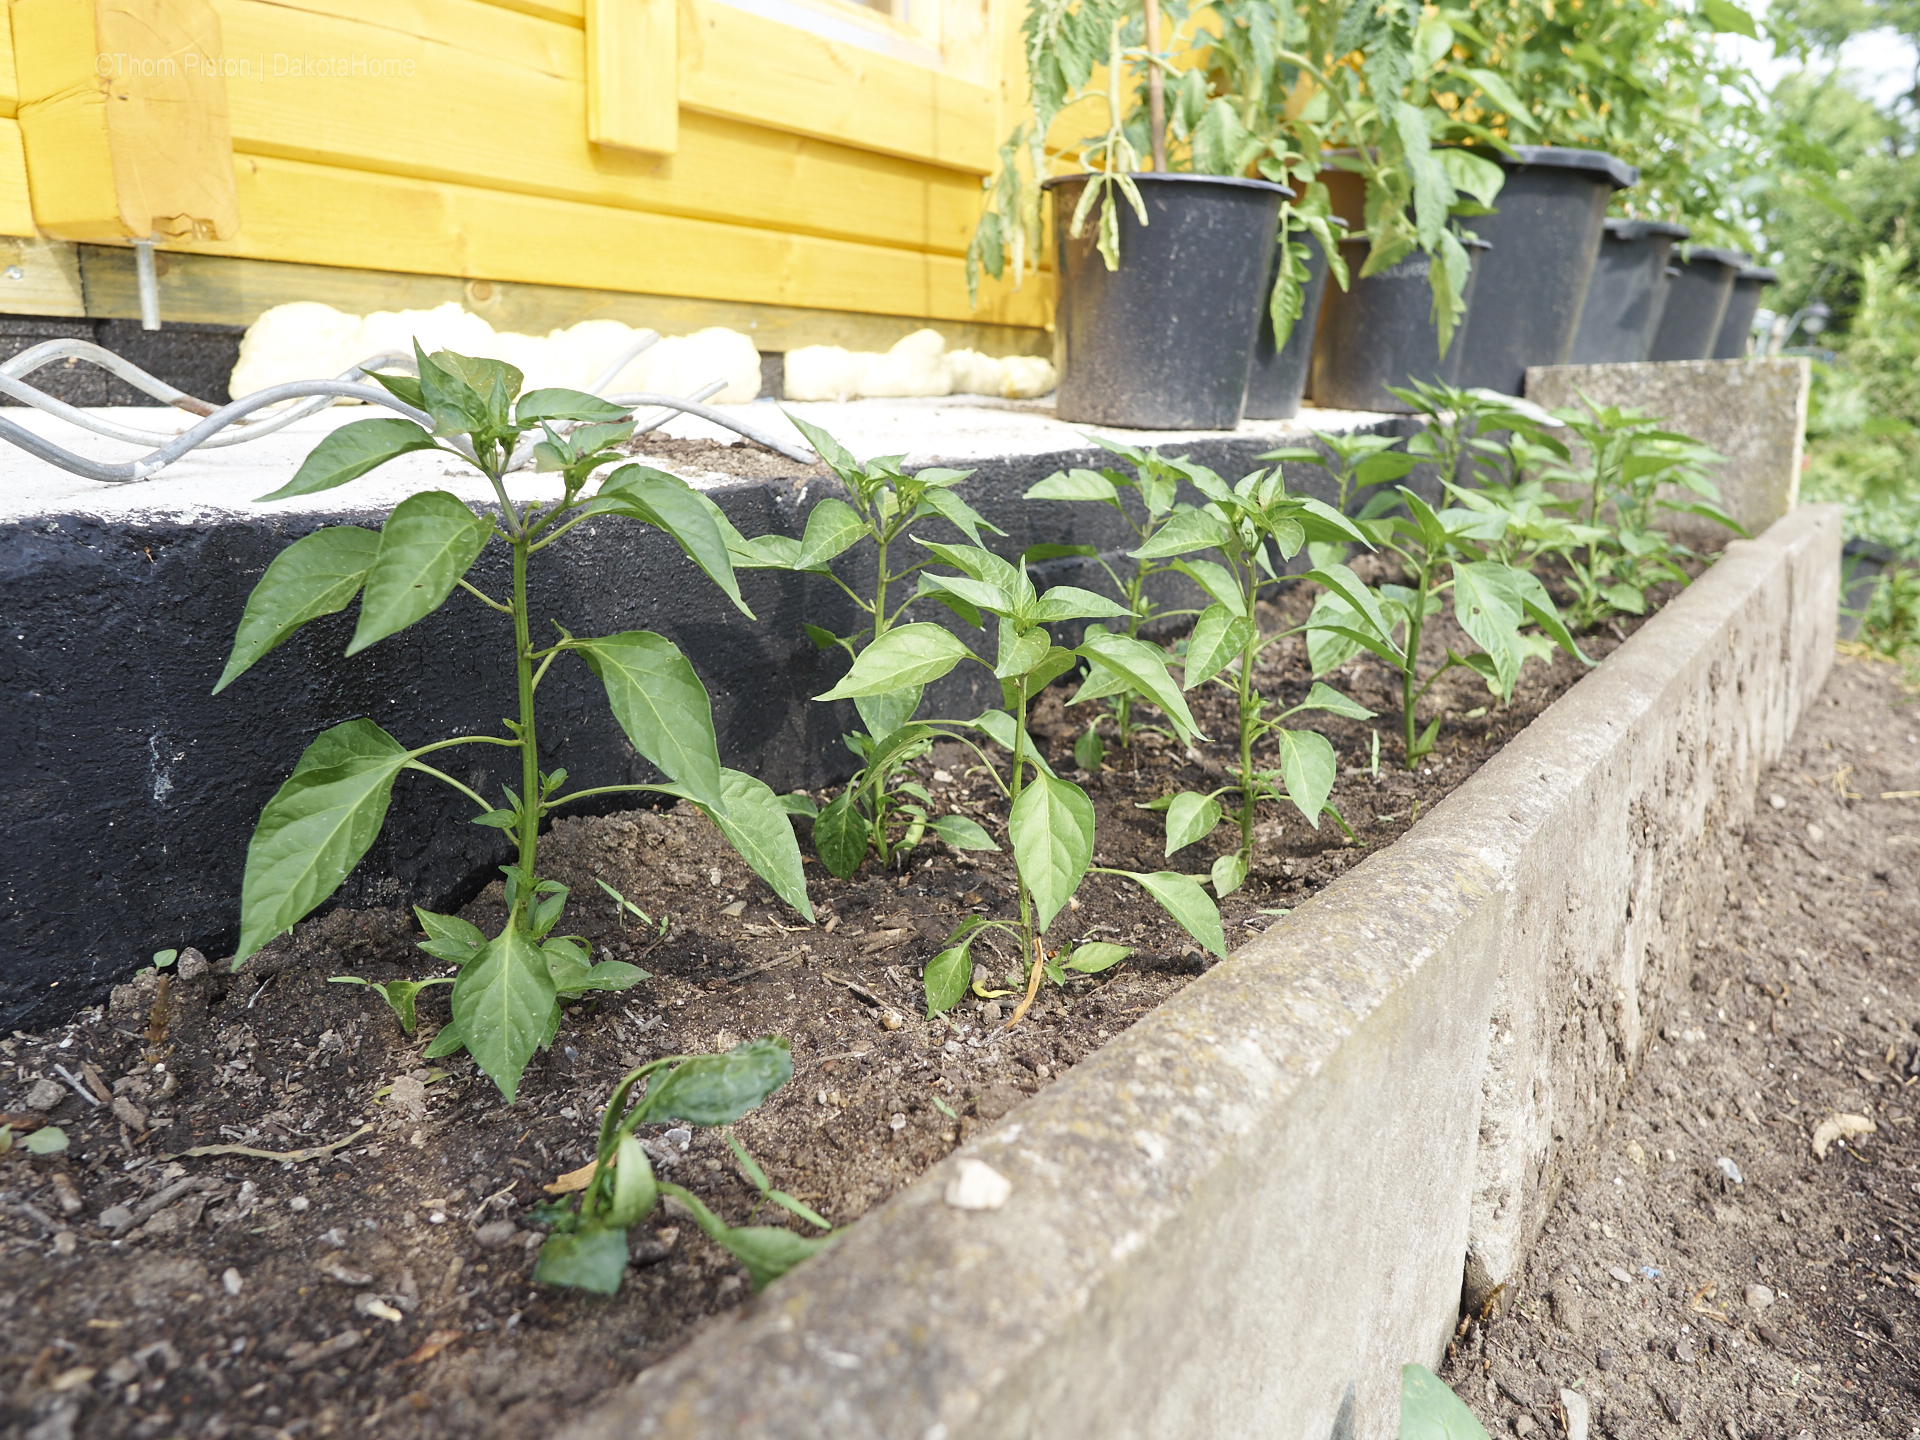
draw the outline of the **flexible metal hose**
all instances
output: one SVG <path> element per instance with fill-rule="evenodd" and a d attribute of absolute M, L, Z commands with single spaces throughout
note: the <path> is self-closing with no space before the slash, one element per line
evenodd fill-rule
<path fill-rule="evenodd" d="M 392 351 L 369 357 L 337 378 L 294 381 L 271 386 L 217 408 L 163 382 L 119 355 L 82 340 L 53 340 L 23 351 L 0 365 L 0 394 L 105 438 L 154 448 L 134 460 L 118 463 L 96 461 L 77 454 L 11 420 L 0 417 L 0 438 L 66 471 L 98 482 L 118 484 L 147 480 L 195 449 L 225 447 L 261 438 L 346 398 L 382 406 L 430 429 L 432 418 L 377 386 L 360 382 L 374 369 L 416 369 L 413 357 Z M 155 399 L 205 418 L 177 436 L 133 428 L 68 404 L 27 383 L 23 376 L 66 358 L 97 365 Z M 702 402 L 725 387 L 725 381 L 713 381 L 686 398 L 648 391 L 605 398 L 624 407 L 656 407 L 664 413 L 636 427 L 636 433 L 646 433 L 680 412 L 699 416 L 804 465 L 815 463 L 811 450 Z M 594 392 L 611 383 L 632 360 L 660 339 L 648 331 L 594 381 Z M 248 421 L 255 412 L 290 401 L 299 402 L 260 421 Z M 531 446 L 515 454 L 512 469 L 528 462 Z"/>

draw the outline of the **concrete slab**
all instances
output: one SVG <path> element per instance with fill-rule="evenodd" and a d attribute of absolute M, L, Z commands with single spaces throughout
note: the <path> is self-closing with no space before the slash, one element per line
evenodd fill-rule
<path fill-rule="evenodd" d="M 1352 871 L 840 1237 L 836 1244 L 564 1433 L 564 1440 L 778 1435 L 784 1440 L 989 1440 L 1276 1435 L 1348 1440 L 1397 1434 L 1399 1364 L 1437 1361 L 1458 1312 L 1464 1259 L 1472 1293 L 1502 1279 L 1641 1048 L 1716 897 L 1717 862 L 1736 841 L 1759 768 L 1776 755 L 1830 664 L 1837 599 L 1839 510 L 1799 511 L 1713 568 L 1397 844 Z M 946 1204 L 945 1188 L 966 1161 L 989 1164 L 1012 1184 L 1003 1209 L 971 1212 Z"/>

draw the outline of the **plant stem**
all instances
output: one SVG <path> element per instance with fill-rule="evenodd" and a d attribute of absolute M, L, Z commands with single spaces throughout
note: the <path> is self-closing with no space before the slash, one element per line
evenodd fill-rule
<path fill-rule="evenodd" d="M 1239 820 L 1241 833 L 1240 856 L 1250 865 L 1252 856 L 1255 809 L 1255 783 L 1251 758 L 1257 719 L 1261 706 L 1252 681 L 1259 644 L 1257 621 L 1253 619 L 1257 592 L 1257 577 L 1250 562 L 1246 567 L 1244 591 L 1246 611 L 1251 623 L 1250 636 L 1244 644 L 1237 686 L 1239 726 L 1241 801 Z"/>
<path fill-rule="evenodd" d="M 1160 18 L 1158 0 L 1144 0 L 1146 41 L 1148 56 L 1149 120 L 1153 171 L 1160 174 L 1166 172 L 1165 115 L 1163 77 L 1158 61 L 1160 45 Z"/>
<path fill-rule="evenodd" d="M 529 878 L 534 872 L 541 805 L 534 708 L 533 653 L 528 616 L 527 570 L 530 544 L 524 533 L 513 538 L 513 608 L 520 721 L 518 737 L 522 753 L 522 810 L 519 829 L 519 866 Z M 508 919 L 510 924 L 516 923 L 531 894 L 532 885 L 525 885 L 518 892 L 515 914 Z"/>
<path fill-rule="evenodd" d="M 1024 788 L 1025 749 L 1027 740 L 1025 725 L 1028 706 L 1028 678 L 1023 675 L 1018 682 L 1017 691 L 1016 722 L 1010 809 L 1017 804 Z M 1031 916 L 1031 899 L 1025 877 L 1019 874 L 1016 862 L 1017 887 L 1020 903 L 1020 922 L 1023 935 L 1037 944 L 1039 938 L 1033 934 Z"/>
<path fill-rule="evenodd" d="M 1403 716 L 1405 747 L 1405 765 L 1408 770 L 1415 769 L 1418 757 L 1414 754 L 1417 741 L 1416 708 L 1420 693 L 1416 688 L 1417 658 L 1431 576 L 1431 559 L 1424 556 L 1420 563 L 1413 602 L 1407 623 L 1406 661 L 1403 673 Z"/>

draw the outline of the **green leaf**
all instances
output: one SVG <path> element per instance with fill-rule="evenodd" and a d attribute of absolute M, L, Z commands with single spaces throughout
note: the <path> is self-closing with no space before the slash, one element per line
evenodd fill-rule
<path fill-rule="evenodd" d="M 1294 710 L 1315 709 L 1357 720 L 1374 718 L 1375 713 L 1347 697 L 1337 690 L 1322 682 L 1314 681 L 1306 698 Z"/>
<path fill-rule="evenodd" d="M 418 947 L 435 958 L 451 964 L 466 964 L 486 942 L 486 936 L 479 928 L 457 916 L 438 914 L 415 905 L 414 913 L 429 940 L 416 943 Z"/>
<path fill-rule="evenodd" d="M 1044 629 L 1032 629 L 1023 634 L 1018 632 L 1013 621 L 1002 619 L 998 626 L 998 649 L 994 675 L 1003 680 L 1017 679 L 1034 669 L 1045 658 L 1052 647 L 1050 637 Z"/>
<path fill-rule="evenodd" d="M 1751 39 L 1759 39 L 1754 18 L 1744 9 L 1728 0 L 1701 0 L 1701 11 L 1716 32 L 1742 35 Z"/>
<path fill-rule="evenodd" d="M 1129 637 L 1102 631 L 1089 631 L 1078 653 L 1095 664 L 1120 674 L 1137 690 L 1161 708 L 1189 738 L 1205 739 L 1193 717 L 1179 688 L 1167 673 L 1164 652 L 1157 647 Z"/>
<path fill-rule="evenodd" d="M 363 375 L 379 384 L 397 398 L 419 410 L 426 411 L 426 400 L 419 380 L 413 376 L 403 375 L 390 375 L 376 371 L 362 371 Z"/>
<path fill-rule="evenodd" d="M 357 627 L 345 653 L 350 656 L 437 610 L 479 556 L 494 528 L 448 491 L 428 491 L 411 496 L 396 507 L 382 528 L 377 556 L 367 576 Z"/>
<path fill-rule="evenodd" d="M 1315 829 L 1337 776 L 1337 759 L 1331 743 L 1317 732 L 1276 728 L 1271 732 L 1278 751 L 1279 765 L 1290 799 Z"/>
<path fill-rule="evenodd" d="M 811 923 L 815 917 L 807 891 L 799 847 L 785 809 L 769 787 L 755 777 L 730 769 L 721 769 L 722 793 L 727 807 L 724 815 L 702 806 L 739 855 L 771 887 L 780 898 Z"/>
<path fill-rule="evenodd" d="M 763 1192 L 767 1200 L 787 1210 L 791 1213 L 823 1230 L 832 1229 L 831 1223 L 803 1202 L 781 1190 L 768 1188 Z"/>
<path fill-rule="evenodd" d="M 838 498 L 828 497 L 819 501 L 809 513 L 795 566 L 803 570 L 821 568 L 870 533 L 867 523 L 854 508 Z"/>
<path fill-rule="evenodd" d="M 323 527 L 293 543 L 274 558 L 248 598 L 225 669 L 212 693 L 217 695 L 248 668 L 314 618 L 344 610 L 358 592 L 379 550 L 381 536 L 360 526 Z"/>
<path fill-rule="evenodd" d="M 1489 1440 L 1488 1433 L 1454 1391 L 1421 1365 L 1410 1363 L 1402 1366 L 1402 1386 L 1399 1440 Z"/>
<path fill-rule="evenodd" d="M 452 1014 L 468 1051 L 511 1105 L 520 1077 L 544 1037 L 555 1008 L 556 988 L 545 956 L 534 940 L 511 919 L 506 929 L 486 945 L 471 963 L 461 970 L 452 993 Z"/>
<path fill-rule="evenodd" d="M 1499 110 L 1505 113 L 1510 121 L 1516 122 L 1529 129 L 1537 129 L 1538 125 L 1525 102 L 1515 93 L 1505 78 L 1495 71 L 1479 68 L 1468 68 L 1463 72 L 1474 81 Z M 1483 199 L 1482 204 L 1492 204 L 1492 199 Z"/>
<path fill-rule="evenodd" d="M 437 977 L 418 982 L 399 980 L 384 982 L 376 982 L 350 976 L 329 976 L 329 983 L 336 983 L 360 985 L 378 992 L 396 1016 L 405 1034 L 412 1035 L 416 1024 L 416 999 L 420 991 L 431 986 L 454 983 L 453 977 Z"/>
<path fill-rule="evenodd" d="M 789 420 L 802 434 L 824 462 L 850 486 L 864 473 L 859 462 L 848 452 L 825 430 L 787 411 L 783 411 Z"/>
<path fill-rule="evenodd" d="M 983 543 L 979 533 L 981 529 L 1004 535 L 1004 531 L 987 521 L 957 495 L 947 488 L 928 489 L 921 497 L 921 505 L 953 524 L 977 547 Z"/>
<path fill-rule="evenodd" d="M 496 430 L 510 429 L 510 404 L 524 382 L 524 373 L 508 363 L 489 357 L 471 357 L 445 350 L 437 351 L 430 357 L 420 357 L 416 340 L 416 357 L 427 362 L 420 365 L 423 392 L 438 417 L 441 401 L 436 401 L 436 385 L 428 379 L 430 371 L 437 371 L 441 378 L 439 391 L 449 399 L 447 380 L 451 379 L 479 401 L 484 428 Z M 480 428 L 464 417 L 458 429 L 469 431 Z M 461 415 L 466 418 L 470 412 L 462 406 Z"/>
<path fill-rule="evenodd" d="M 311 451 L 292 479 L 279 489 L 259 498 L 260 503 L 320 492 L 349 482 L 405 453 L 438 448 L 433 437 L 412 421 L 396 417 L 353 422 L 332 431 Z"/>
<path fill-rule="evenodd" d="M 1523 613 L 1508 567 L 1496 561 L 1457 563 L 1453 566 L 1455 615 L 1465 632 L 1493 659 L 1497 674 L 1492 683 L 1503 700 L 1512 693 L 1523 659 L 1518 632 Z"/>
<path fill-rule="evenodd" d="M 612 1195 L 602 1220 L 605 1224 L 625 1230 L 648 1216 L 658 1201 L 658 1185 L 650 1163 L 640 1142 L 631 1133 L 621 1134 L 615 1153 L 615 1163 L 612 1175 Z"/>
<path fill-rule="evenodd" d="M 641 465 L 624 465 L 602 482 L 594 498 L 580 514 L 614 513 L 652 525 L 666 532 L 695 564 L 716 583 L 743 614 L 755 618 L 741 598 L 725 533 L 716 521 L 714 504 L 678 477 Z"/>
<path fill-rule="evenodd" d="M 689 661 L 670 641 L 649 631 L 630 631 L 604 638 L 575 640 L 573 646 L 604 685 L 614 716 L 636 750 L 687 791 L 689 797 L 713 812 L 726 810 L 710 698 Z"/>
<path fill-rule="evenodd" d="M 1174 562 L 1173 568 L 1192 579 L 1213 599 L 1237 615 L 1245 615 L 1245 597 L 1232 573 L 1220 564 L 1204 560 L 1182 559 Z"/>
<path fill-rule="evenodd" d="M 794 792 L 776 796 L 777 803 L 788 816 L 797 815 L 816 820 L 820 812 L 812 798 L 803 792 Z"/>
<path fill-rule="evenodd" d="M 1093 805 L 1081 788 L 1043 773 L 1033 778 L 1012 805 L 1009 815 L 1009 837 L 1019 874 L 1034 898 L 1036 931 L 1043 933 L 1080 884 L 1092 857 L 1095 823 Z"/>
<path fill-rule="evenodd" d="M 520 396 L 514 410 L 515 420 L 523 428 L 540 421 L 573 421 L 605 423 L 626 420 L 632 411 L 586 392 L 563 388 L 545 388 L 528 391 Z M 580 436 L 572 436 L 578 443 Z"/>
<path fill-rule="evenodd" d="M 1017 726 L 1013 716 L 1002 710 L 990 710 L 967 724 L 984 732 L 1010 754 L 1014 751 L 1017 734 Z M 1023 746 L 1023 754 L 1028 761 L 1050 776 L 1054 773 L 1037 746 L 1030 740 Z"/>
<path fill-rule="evenodd" d="M 1238 852 L 1218 857 L 1211 868 L 1210 881 L 1217 899 L 1222 899 L 1238 890 L 1245 881 L 1248 869 L 1246 857 Z"/>
<path fill-rule="evenodd" d="M 1224 959 L 1226 953 L 1224 934 L 1217 906 L 1193 876 L 1168 871 L 1145 873 L 1122 871 L 1138 883 L 1192 936 L 1214 954 Z"/>
<path fill-rule="evenodd" d="M 922 978 L 927 998 L 929 1018 L 951 1009 L 964 998 L 971 980 L 970 944 L 965 943 L 940 951 L 928 961 Z"/>
<path fill-rule="evenodd" d="M 1214 797 L 1193 792 L 1182 792 L 1172 798 L 1166 812 L 1166 843 L 1165 854 L 1169 855 L 1210 835 L 1222 818 L 1222 810 Z"/>
<path fill-rule="evenodd" d="M 1119 504 L 1119 491 L 1112 481 L 1092 470 L 1076 468 L 1068 471 L 1057 472 L 1032 486 L 1025 494 L 1024 499 Z"/>
<path fill-rule="evenodd" d="M 634 1124 L 681 1120 L 693 1125 L 714 1126 L 731 1124 L 762 1103 L 792 1077 L 792 1063 L 788 1042 L 776 1037 L 764 1037 L 743 1043 L 722 1055 L 697 1056 L 681 1062 L 663 1077 L 650 1081 L 647 1093 L 627 1118 Z"/>
<path fill-rule="evenodd" d="M 1376 594 L 1345 565 L 1330 565 L 1307 572 L 1305 578 L 1320 584 L 1344 601 L 1347 607 L 1365 621 L 1368 628 L 1398 657 L 1399 650 L 1392 640 L 1392 626 L 1380 608 Z"/>
<path fill-rule="evenodd" d="M 762 1226 L 730 1227 L 718 1218 L 704 1203 L 680 1186 L 668 1183 L 660 1187 L 685 1206 L 700 1229 L 744 1264 L 748 1271 L 753 1290 L 757 1292 L 787 1271 L 811 1256 L 828 1243 L 828 1238 L 810 1238 L 782 1228 Z"/>
<path fill-rule="evenodd" d="M 618 1292 L 629 1258 L 627 1234 L 624 1229 L 614 1228 L 550 1234 L 542 1244 L 532 1277 L 535 1283 L 611 1295 Z"/>
<path fill-rule="evenodd" d="M 1189 690 L 1212 677 L 1241 655 L 1253 632 L 1253 622 L 1223 604 L 1214 604 L 1203 611 L 1190 634 L 1182 680 L 1183 688 Z"/>
<path fill-rule="evenodd" d="M 1063 969 L 1085 974 L 1100 973 L 1121 962 L 1133 953 L 1132 948 L 1107 942 L 1088 942 L 1074 947 L 1060 962 Z"/>
<path fill-rule="evenodd" d="M 458 1024 L 451 1020 L 438 1030 L 423 1052 L 422 1059 L 435 1059 L 454 1054 L 464 1048 L 464 1038 Z"/>
<path fill-rule="evenodd" d="M 1052 586 L 1042 594 L 1030 612 L 1030 619 L 1043 624 L 1056 623 L 1072 619 L 1129 618 L 1134 613 L 1126 607 L 1085 589 L 1067 585 Z"/>
<path fill-rule="evenodd" d="M 836 879 L 849 879 L 858 869 L 866 854 L 869 842 L 869 823 L 852 804 L 852 793 L 849 789 L 821 809 L 815 821 L 813 834 L 816 853 Z"/>
<path fill-rule="evenodd" d="M 64 1130 L 56 1126 L 42 1126 L 29 1133 L 20 1143 L 28 1152 L 37 1155 L 48 1155 L 62 1153 L 68 1149 L 68 1138 Z"/>
<path fill-rule="evenodd" d="M 825 700 L 884 694 L 911 686 L 924 685 L 946 674 L 963 659 L 972 658 L 972 652 L 957 638 L 938 624 L 917 623 L 894 628 L 863 650 L 846 676 L 832 689 L 814 698 Z"/>
<path fill-rule="evenodd" d="M 1000 848 L 985 829 L 970 817 L 950 813 L 932 820 L 930 827 L 942 842 L 957 850 L 982 851 L 996 851 Z"/>
<path fill-rule="evenodd" d="M 264 808 L 250 840 L 242 887 L 240 939 L 234 967 L 298 921 L 335 891 L 370 847 L 384 820 L 395 779 L 410 753 L 371 720 L 360 719 L 329 728 L 309 743 L 289 777 Z"/>
<path fill-rule="evenodd" d="M 1418 466 L 1418 458 L 1403 452 L 1391 451 L 1376 453 L 1365 458 L 1355 467 L 1354 478 L 1356 486 L 1364 487 L 1401 479 Z"/>
<path fill-rule="evenodd" d="M 1216 548 L 1228 541 L 1229 531 L 1226 522 L 1209 510 L 1187 509 L 1177 511 L 1139 548 L 1129 553 L 1136 559 L 1172 558 L 1197 550 Z"/>
<path fill-rule="evenodd" d="M 1106 751 L 1105 746 L 1095 726 L 1091 725 L 1074 741 L 1073 752 L 1076 765 L 1089 772 L 1097 771 L 1104 761 Z"/>

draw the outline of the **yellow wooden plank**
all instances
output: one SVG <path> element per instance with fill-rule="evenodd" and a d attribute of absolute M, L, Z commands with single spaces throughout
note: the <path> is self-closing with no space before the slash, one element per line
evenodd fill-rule
<path fill-rule="evenodd" d="M 371 53 L 396 58 L 413 68 L 401 79 L 231 81 L 229 87 L 235 146 L 241 152 L 489 187 L 958 254 L 963 253 L 980 205 L 978 182 L 967 174 L 701 114 L 682 113 L 679 154 L 651 158 L 590 145 L 586 137 L 582 33 L 467 0 L 325 0 L 328 14 L 307 5 L 219 0 L 230 53 L 236 56 L 298 49 L 321 55 Z M 374 18 L 391 9 L 395 30 Z"/>
<path fill-rule="evenodd" d="M 15 0 L 10 21 L 20 91 L 18 108 L 37 223 L 42 230 L 68 239 L 190 234 L 227 235 L 236 225 L 223 79 L 205 59 L 222 53 L 218 22 L 205 0 Z"/>
<path fill-rule="evenodd" d="M 571 25 L 578 28 L 585 24 L 585 0 L 485 0 L 491 4 L 539 18 Z"/>
<path fill-rule="evenodd" d="M 763 229 L 317 166 L 269 157 L 235 157 L 245 227 L 225 244 L 189 243 L 180 248 L 266 259 L 814 308 L 1026 327 L 1044 326 L 1050 319 L 1051 287 L 1030 276 L 1023 290 L 988 285 L 977 310 L 969 308 L 960 258 Z"/>
<path fill-rule="evenodd" d="M 10 16 L 4 23 L 0 23 L 0 116 L 13 117 L 17 116 L 18 100 L 18 88 L 11 32 Z"/>
<path fill-rule="evenodd" d="M 714 0 L 682 0 L 680 101 L 682 106 L 885 153 L 918 158 L 980 175 L 992 169 L 996 99 L 991 89 L 931 69 L 774 22 Z"/>
<path fill-rule="evenodd" d="M 23 140 L 19 123 L 12 119 L 0 119 L 0 235 L 30 237 L 36 234 L 33 215 Z M 0 312 L 6 309 L 5 300 L 9 286 L 0 281 Z"/>
<path fill-rule="evenodd" d="M 678 149 L 678 0 L 585 0 L 587 138 L 596 145 L 671 156 Z"/>
<path fill-rule="evenodd" d="M 318 301 L 348 313 L 431 308 L 452 301 L 487 319 L 497 331 L 539 335 L 589 319 L 609 319 L 670 334 L 683 334 L 716 325 L 747 333 L 763 351 L 784 351 L 808 345 L 837 345 L 856 350 L 883 351 L 925 322 L 921 319 L 721 300 L 635 294 L 602 290 L 322 266 L 163 250 L 157 256 L 162 314 L 169 323 L 249 324 L 267 308 L 292 301 Z M 133 255 L 126 247 L 77 246 L 85 282 L 86 306 L 81 307 L 78 277 L 73 284 L 70 314 L 132 319 L 141 313 Z M 968 348 L 995 355 L 1049 355 L 1052 338 L 1042 329 L 949 321 L 937 324 L 950 348 Z M 8 244 L 33 244 L 0 240 L 0 257 Z"/>
<path fill-rule="evenodd" d="M 28 315 L 77 317 L 87 314 L 83 285 L 73 243 L 22 237 L 0 237 L 0 313 Z"/>

